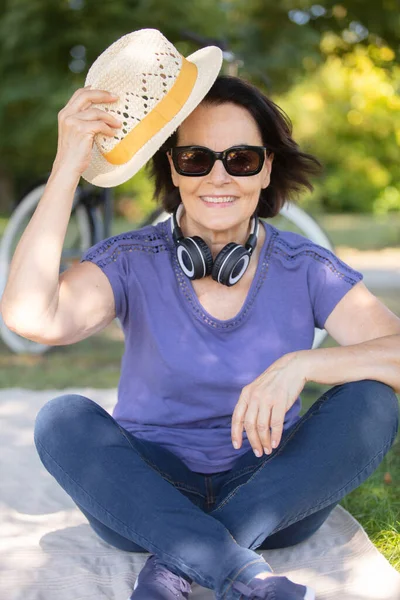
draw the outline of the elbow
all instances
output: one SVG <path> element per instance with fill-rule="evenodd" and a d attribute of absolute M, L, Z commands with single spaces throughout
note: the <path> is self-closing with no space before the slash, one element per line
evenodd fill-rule
<path fill-rule="evenodd" d="M 38 329 L 27 326 L 19 319 L 14 317 L 12 318 L 8 315 L 4 315 L 2 309 L 0 312 L 2 321 L 7 328 L 12 332 L 22 337 L 34 342 L 41 343 L 46 343 L 42 331 L 38 331 Z"/>
<path fill-rule="evenodd" d="M 30 332 L 25 331 L 14 325 L 10 325 L 9 323 L 4 321 L 4 323 L 9 330 L 17 335 L 34 342 L 41 343 L 45 343 L 45 342 L 41 335 L 39 335 L 36 333 L 29 331 Z"/>

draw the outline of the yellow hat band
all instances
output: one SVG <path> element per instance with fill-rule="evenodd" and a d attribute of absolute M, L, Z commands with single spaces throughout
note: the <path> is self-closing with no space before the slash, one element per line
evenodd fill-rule
<path fill-rule="evenodd" d="M 197 77 L 197 65 L 186 60 L 182 55 L 182 64 L 181 69 L 174 84 L 161 101 L 152 109 L 150 113 L 139 122 L 137 126 L 133 129 L 109 152 L 103 154 L 104 158 L 110 163 L 116 165 L 121 165 L 126 163 L 156 134 L 169 122 L 174 118 L 182 108 L 193 90 Z"/>

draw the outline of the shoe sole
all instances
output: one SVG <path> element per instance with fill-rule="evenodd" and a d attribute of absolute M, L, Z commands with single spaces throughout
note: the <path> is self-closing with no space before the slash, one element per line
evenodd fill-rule
<path fill-rule="evenodd" d="M 137 589 L 138 581 L 138 576 L 137 578 L 134 585 L 133 591 L 135 591 L 136 587 Z M 128 600 L 131 600 L 133 593 L 132 591 L 132 593 Z"/>
<path fill-rule="evenodd" d="M 304 597 L 304 600 L 315 600 L 315 593 L 313 589 L 307 586 L 306 587 L 306 593 Z"/>

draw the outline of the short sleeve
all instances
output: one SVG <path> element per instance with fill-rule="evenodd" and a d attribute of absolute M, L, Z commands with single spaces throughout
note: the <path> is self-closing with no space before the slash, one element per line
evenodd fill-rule
<path fill-rule="evenodd" d="M 339 302 L 354 285 L 363 279 L 363 274 L 351 267 L 339 258 L 331 251 L 314 243 L 309 252 L 309 261 L 307 273 L 308 286 L 314 317 L 314 322 L 316 327 L 323 329 L 327 318 Z"/>
<path fill-rule="evenodd" d="M 126 251 L 126 246 L 121 239 L 121 236 L 114 236 L 97 243 L 82 254 L 80 262 L 89 261 L 97 265 L 107 277 L 113 290 L 115 305 L 116 315 L 123 324 L 128 312 L 128 297 L 129 263 Z"/>

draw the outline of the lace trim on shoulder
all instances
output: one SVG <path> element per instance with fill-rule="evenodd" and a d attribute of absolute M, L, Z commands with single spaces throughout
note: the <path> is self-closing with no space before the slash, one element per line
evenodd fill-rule
<path fill-rule="evenodd" d="M 337 276 L 350 284 L 354 284 L 359 281 L 361 277 L 353 272 L 354 270 L 341 261 L 333 252 L 331 257 L 325 256 L 321 250 L 315 248 L 312 242 L 306 241 L 293 246 L 279 236 L 275 245 L 274 252 L 276 254 L 282 255 L 286 260 L 291 261 L 295 260 L 300 256 L 306 255 L 310 256 L 315 260 L 324 264 Z M 330 252 L 327 248 L 326 252 Z M 285 247 L 283 249 L 280 245 Z"/>
<path fill-rule="evenodd" d="M 153 254 L 168 250 L 168 249 L 162 238 L 156 229 L 152 228 L 148 233 L 144 232 L 142 233 L 134 231 L 123 233 L 108 239 L 99 245 L 91 252 L 85 256 L 86 260 L 95 260 L 99 267 L 103 267 L 113 261 L 115 262 L 123 252 L 141 251 Z M 103 258 L 100 256 L 104 254 L 107 255 Z"/>

